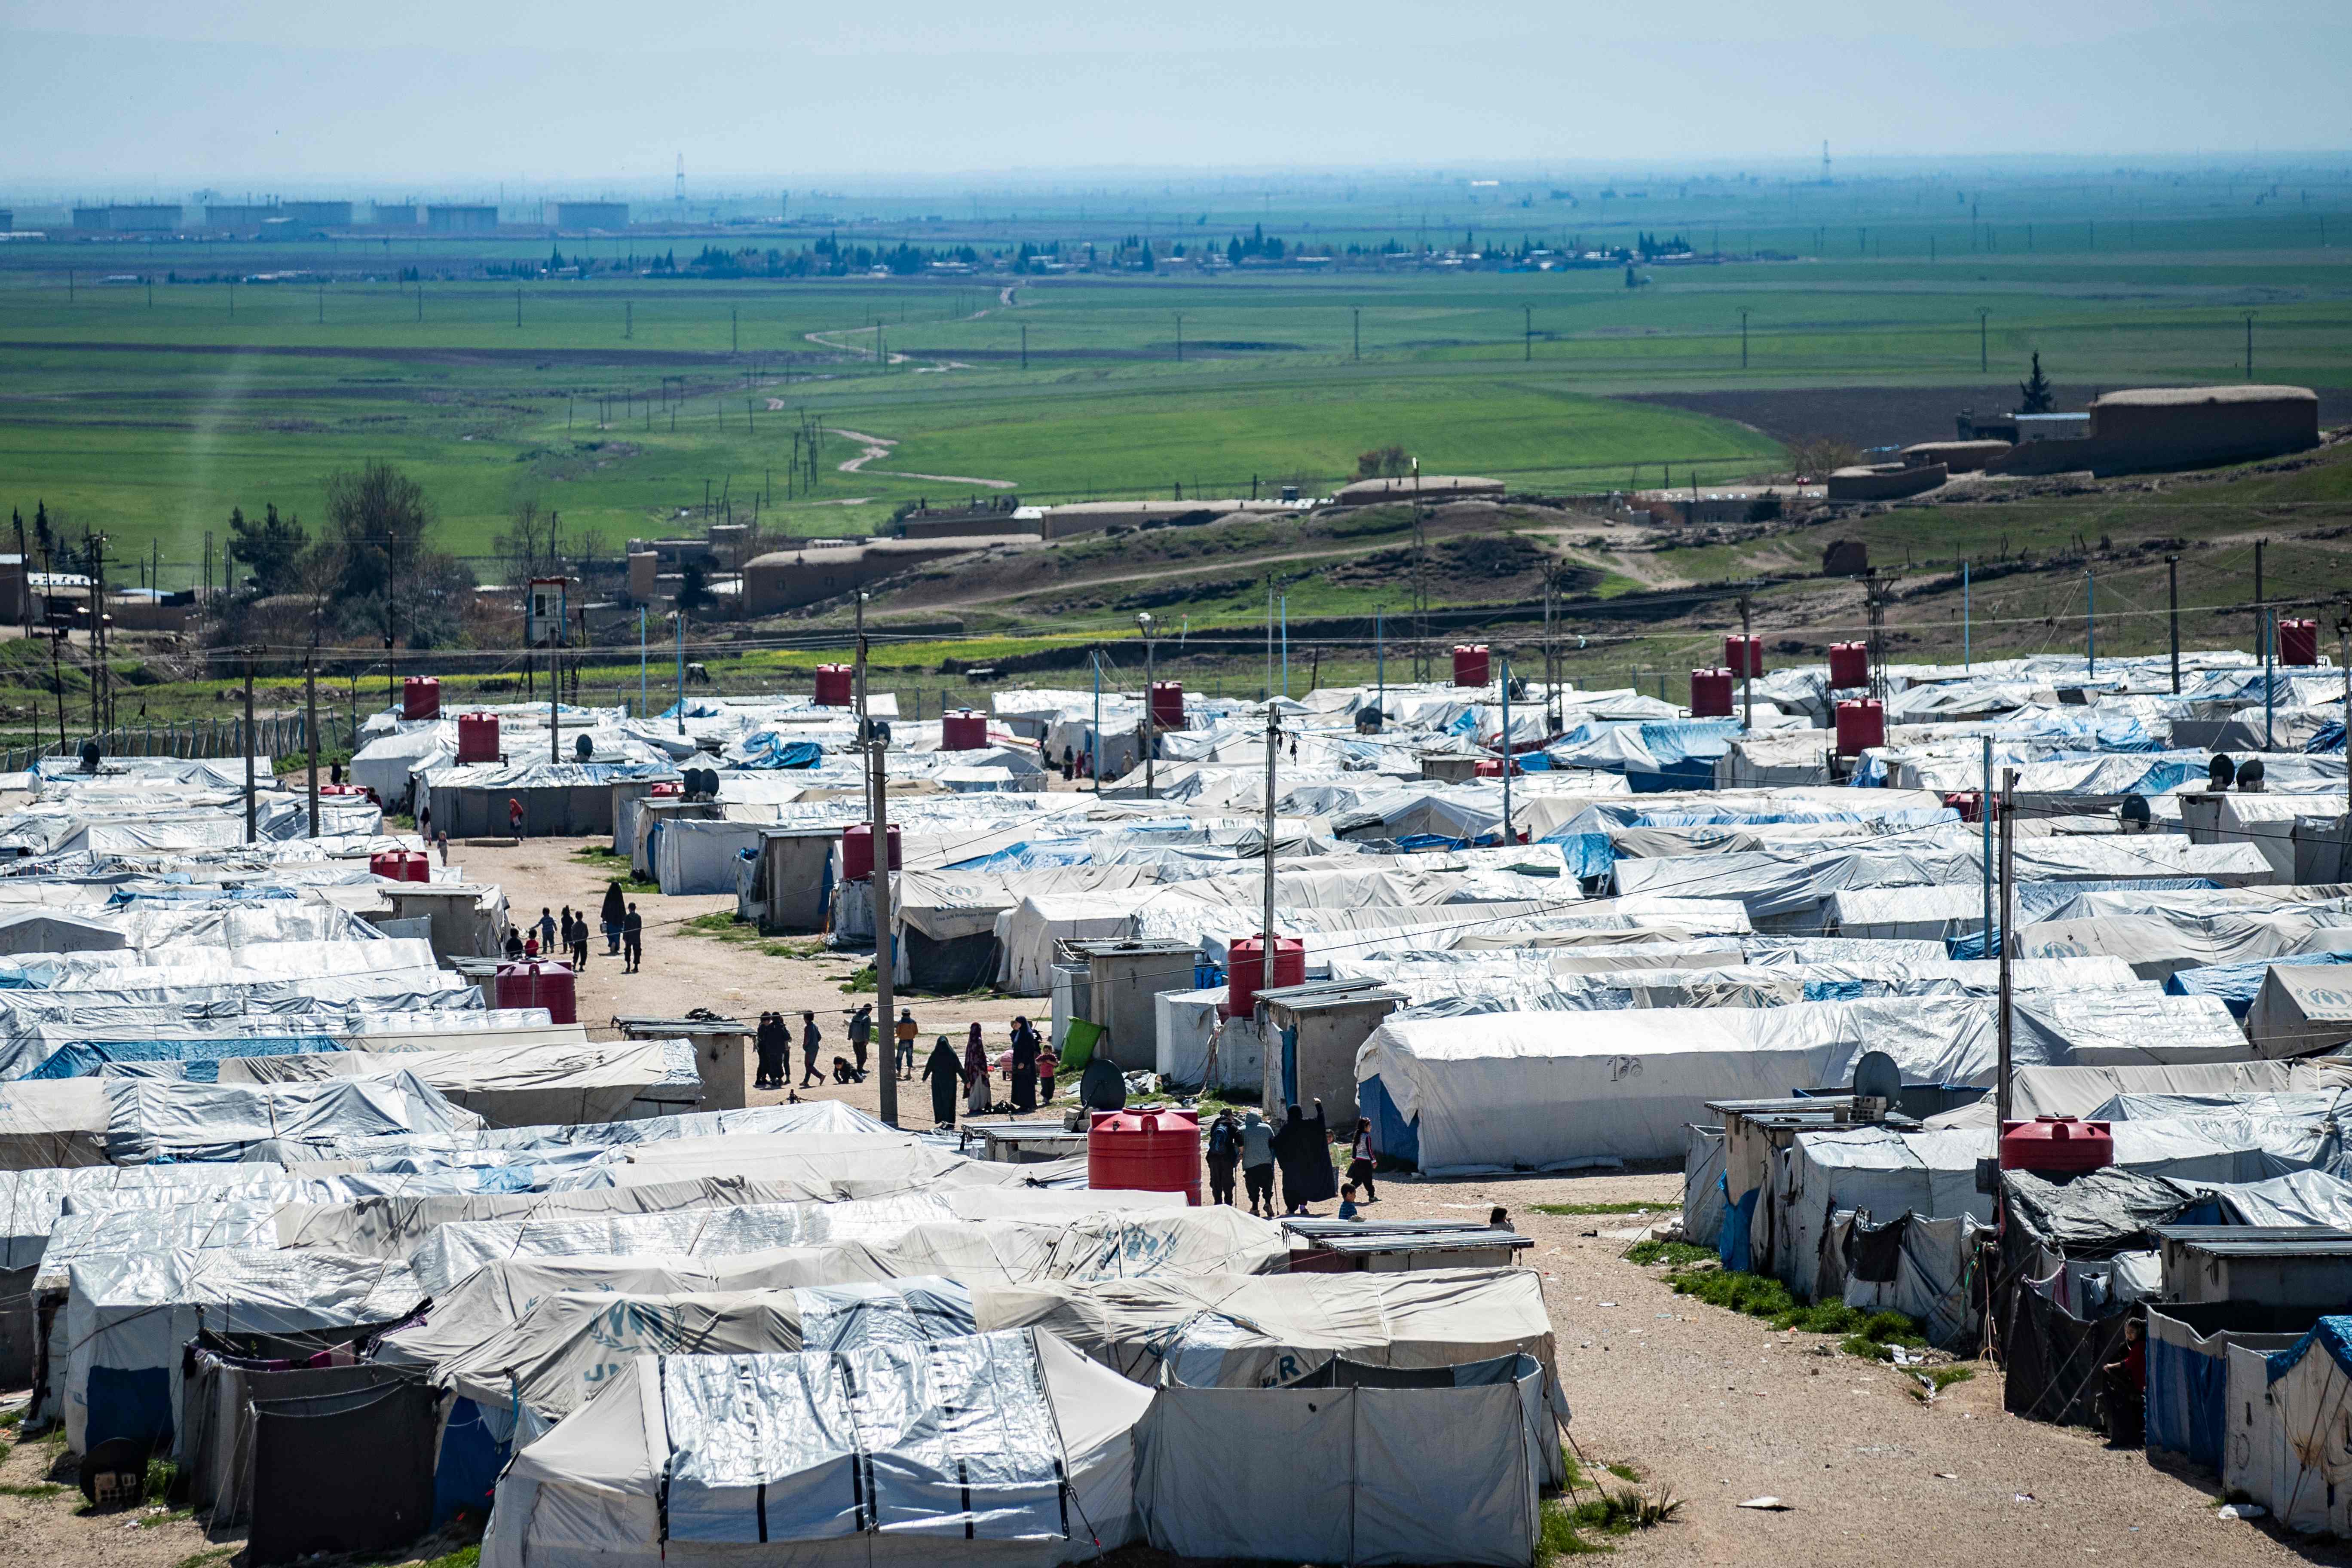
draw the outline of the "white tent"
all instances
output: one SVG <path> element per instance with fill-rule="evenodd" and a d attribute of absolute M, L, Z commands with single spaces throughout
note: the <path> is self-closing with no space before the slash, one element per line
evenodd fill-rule
<path fill-rule="evenodd" d="M 2256 1054 L 2265 1058 L 2297 1057 L 2329 1049 L 2352 1040 L 2352 986 L 2337 965 L 2274 964 L 2269 967 L 2247 1016 L 2247 1029 Z"/>
<path fill-rule="evenodd" d="M 692 1042 L 677 1039 L 527 1046 L 499 1050 L 471 1049 L 393 1052 L 351 1051 L 225 1058 L 220 1068 L 220 1083 L 272 1084 L 413 1076 L 459 1106 L 501 1124 L 604 1121 L 698 1110 L 704 1095 Z"/>
<path fill-rule="evenodd" d="M 755 1544 L 762 1564 L 929 1564 L 950 1548 L 957 1560 L 1037 1567 L 1097 1556 L 1135 1539 L 1133 1430 L 1152 1397 L 1035 1330 L 950 1339 L 880 1342 L 835 1352 L 629 1358 L 593 1402 L 519 1454 L 501 1480 L 482 1551 L 484 1568 L 652 1568 L 660 1563 L 738 1562 Z"/>
<path fill-rule="evenodd" d="M 2233 1343 L 2228 1350 L 2226 1437 L 2222 1444 L 2222 1486 L 2232 1495 L 2243 1494 L 2270 1510 L 2271 1517 L 2288 1531 L 2352 1535 L 2352 1467 L 2347 1467 L 2345 1426 L 2352 1398 L 2352 1317 L 2326 1316 L 2293 1348 L 2272 1353 Z"/>

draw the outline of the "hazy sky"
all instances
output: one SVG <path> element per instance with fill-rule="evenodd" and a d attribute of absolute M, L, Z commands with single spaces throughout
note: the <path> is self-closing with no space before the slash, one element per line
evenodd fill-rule
<path fill-rule="evenodd" d="M 0 0 L 0 188 L 125 195 L 358 182 L 351 195 L 529 189 L 664 189 L 678 153 L 700 188 L 977 171 L 1612 163 L 1645 167 L 1706 158 L 1756 165 L 1816 155 L 1822 138 L 1848 158 L 1885 155 L 2208 153 L 2352 147 L 2352 19 L 2346 0 L 1685 0 L 1667 5 L 1576 0 L 1183 0 L 1146 7 L 1059 0 L 997 7 L 930 0 L 817 7 L 729 0 L 418 0 L 362 5 L 333 0 Z"/>

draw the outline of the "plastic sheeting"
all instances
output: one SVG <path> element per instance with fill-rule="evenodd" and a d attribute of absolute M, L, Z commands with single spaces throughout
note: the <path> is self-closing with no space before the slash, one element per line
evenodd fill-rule
<path fill-rule="evenodd" d="M 485 1568 L 551 1568 L 717 1559 L 741 1544 L 768 1543 L 767 1561 L 856 1563 L 934 1561 L 946 1540 L 964 1560 L 1043 1565 L 1094 1556 L 1136 1536 L 1131 1432 L 1152 1399 L 1042 1333 L 1016 1331 L 910 1345 L 877 1345 L 835 1353 L 631 1358 L 597 1399 L 519 1455 L 502 1479 L 482 1552 Z"/>
<path fill-rule="evenodd" d="M 318 1144 L 373 1134 L 456 1131 L 480 1126 L 483 1121 L 408 1074 L 395 1074 L 386 1079 L 264 1088 L 204 1085 L 125 1079 L 100 1080 L 108 1110 L 107 1153 L 117 1163 L 235 1160 L 247 1145 L 272 1139 Z"/>
<path fill-rule="evenodd" d="M 495 1049 L 396 1052 L 338 1051 L 330 1055 L 287 1055 L 235 1058 L 221 1064 L 221 1083 L 285 1084 L 339 1079 L 412 1079 L 486 1120 L 506 1125 L 571 1121 L 603 1121 L 697 1109 L 704 1097 L 695 1048 L 688 1039 L 532 1046 Z"/>

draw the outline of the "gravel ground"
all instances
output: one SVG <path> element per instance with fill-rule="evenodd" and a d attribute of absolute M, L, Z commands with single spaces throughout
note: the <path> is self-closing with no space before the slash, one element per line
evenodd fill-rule
<path fill-rule="evenodd" d="M 2287 1543 L 2256 1526 L 2215 1518 L 2213 1477 L 2169 1473 L 2084 1433 L 2019 1421 L 2001 1413 L 2000 1373 L 1989 1364 L 1928 1405 L 1906 1373 L 1844 1355 L 1825 1337 L 1787 1333 L 1673 1294 L 1662 1270 L 1624 1262 L 1625 1242 L 1595 1233 L 1645 1224 L 1640 1215 L 1546 1215 L 1535 1205 L 1655 1203 L 1659 1218 L 1679 1208 L 1680 1172 L 1651 1170 L 1570 1178 L 1379 1181 L 1375 1217 L 1477 1215 L 1499 1203 L 1536 1244 L 1522 1260 L 1542 1273 L 1578 1446 L 1592 1468 L 1622 1462 L 1685 1502 L 1675 1522 L 1614 1541 L 1625 1563 L 1958 1565 L 2109 1559 L 2141 1564 L 2349 1563 L 2333 1545 Z M 732 898 L 636 897 L 648 925 L 645 970 L 628 976 L 597 947 L 580 984 L 580 1016 L 593 1024 L 618 1013 L 670 1013 L 702 1005 L 737 1015 L 816 1008 L 831 1047 L 842 1038 L 840 982 L 862 959 L 779 957 L 679 929 L 691 916 L 732 907 Z M 16 1447 L 0 1466 L 0 1521 L 13 1563 L 176 1568 L 211 1547 L 189 1521 L 75 1517 L 79 1493 L 27 1499 L 12 1489 L 40 1483 L 58 1449 L 36 1443 Z M 596 903 L 604 881 L 597 868 L 572 858 L 576 841 L 534 840 L 515 847 L 453 847 L 453 859 L 475 878 L 502 882 L 519 915 L 546 905 Z M 912 999 L 926 1040 L 981 1020 L 994 1049 L 1014 1015 L 1041 1011 L 1034 999 Z M 876 1110 L 877 1083 L 809 1090 Z M 1735 1506 L 1760 1494 L 1780 1497 L 1789 1511 L 1761 1512 Z"/>

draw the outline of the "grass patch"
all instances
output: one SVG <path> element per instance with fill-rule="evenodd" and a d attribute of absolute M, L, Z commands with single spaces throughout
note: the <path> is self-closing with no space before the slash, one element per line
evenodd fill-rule
<path fill-rule="evenodd" d="M 754 922 L 746 921 L 735 915 L 720 911 L 712 911 L 683 921 L 680 929 L 734 945 L 749 947 L 768 957 L 787 959 L 824 957 L 827 951 L 822 940 L 785 941 L 762 937 Z M 865 989 L 874 989 L 870 982 Z"/>
<path fill-rule="evenodd" d="M 187 1489 L 184 1478 L 179 1466 L 169 1460 L 151 1458 L 146 1468 L 141 1500 L 145 1502 L 170 1502 L 185 1497 Z"/>
<path fill-rule="evenodd" d="M 19 1407 L 0 1415 L 0 1430 L 15 1429 L 20 1426 L 25 1414 L 24 1406 Z"/>
<path fill-rule="evenodd" d="M 1716 1258 L 1717 1255 L 1714 1249 L 1679 1241 L 1651 1239 L 1633 1244 L 1624 1255 L 1627 1259 L 1643 1267 L 1663 1263 L 1678 1268 Z"/>
<path fill-rule="evenodd" d="M 868 964 L 856 970 L 838 986 L 843 994 L 875 993 L 877 989 L 877 967 L 873 964 Z"/>
<path fill-rule="evenodd" d="M 1540 1204 L 1529 1205 L 1535 1212 L 1562 1217 L 1623 1215 L 1670 1212 L 1674 1205 L 1660 1202 L 1640 1203 L 1563 1204 L 1551 1205 Z"/>
<path fill-rule="evenodd" d="M 209 1568 L 213 1564 L 221 1563 L 236 1552 L 238 1548 L 233 1545 L 204 1550 L 192 1553 L 176 1563 L 174 1568 Z"/>
<path fill-rule="evenodd" d="M 1768 1321 L 1775 1330 L 1842 1336 L 1842 1348 L 1849 1354 L 1877 1361 L 1892 1360 L 1892 1347 L 1920 1348 L 1927 1343 L 1918 1323 L 1902 1313 L 1887 1310 L 1866 1312 L 1839 1301 L 1801 1305 L 1777 1279 L 1736 1271 L 1697 1270 L 1675 1274 L 1671 1280 L 1674 1290 L 1716 1306 Z"/>
<path fill-rule="evenodd" d="M 572 859 L 593 868 L 620 882 L 625 892 L 658 893 L 660 889 L 657 881 L 635 876 L 628 858 L 601 847 L 586 847 L 574 851 Z"/>
<path fill-rule="evenodd" d="M 1563 1447 L 1561 1455 L 1568 1496 L 1547 1502 L 1541 1512 L 1539 1559 L 1546 1561 L 1555 1557 L 1610 1552 L 1614 1550 L 1606 1538 L 1619 1537 L 1675 1519 L 1683 1504 L 1668 1489 L 1653 1497 L 1630 1486 L 1613 1490 L 1584 1468 L 1573 1452 Z M 1625 1483 L 1639 1483 L 1641 1474 L 1631 1463 L 1620 1460 L 1603 1465 L 1605 1474 Z"/>
<path fill-rule="evenodd" d="M 44 1499 L 56 1496 L 67 1489 L 63 1485 L 53 1483 L 40 1483 L 24 1484 L 0 1484 L 0 1495 L 31 1499 Z"/>
<path fill-rule="evenodd" d="M 1921 1373 L 1932 1385 L 1935 1392 L 1939 1394 L 1950 1386 L 1973 1380 L 1976 1374 L 1974 1368 L 1965 1365 L 1955 1364 L 1925 1369 Z"/>
<path fill-rule="evenodd" d="M 463 1547 L 422 1564 L 420 1568 L 478 1568 L 480 1547 L 478 1543 Z"/>
<path fill-rule="evenodd" d="M 1635 1467 L 1624 1461 L 1608 1463 L 1604 1468 L 1610 1474 L 1623 1481 L 1632 1482 L 1639 1482 L 1642 1478 Z"/>

